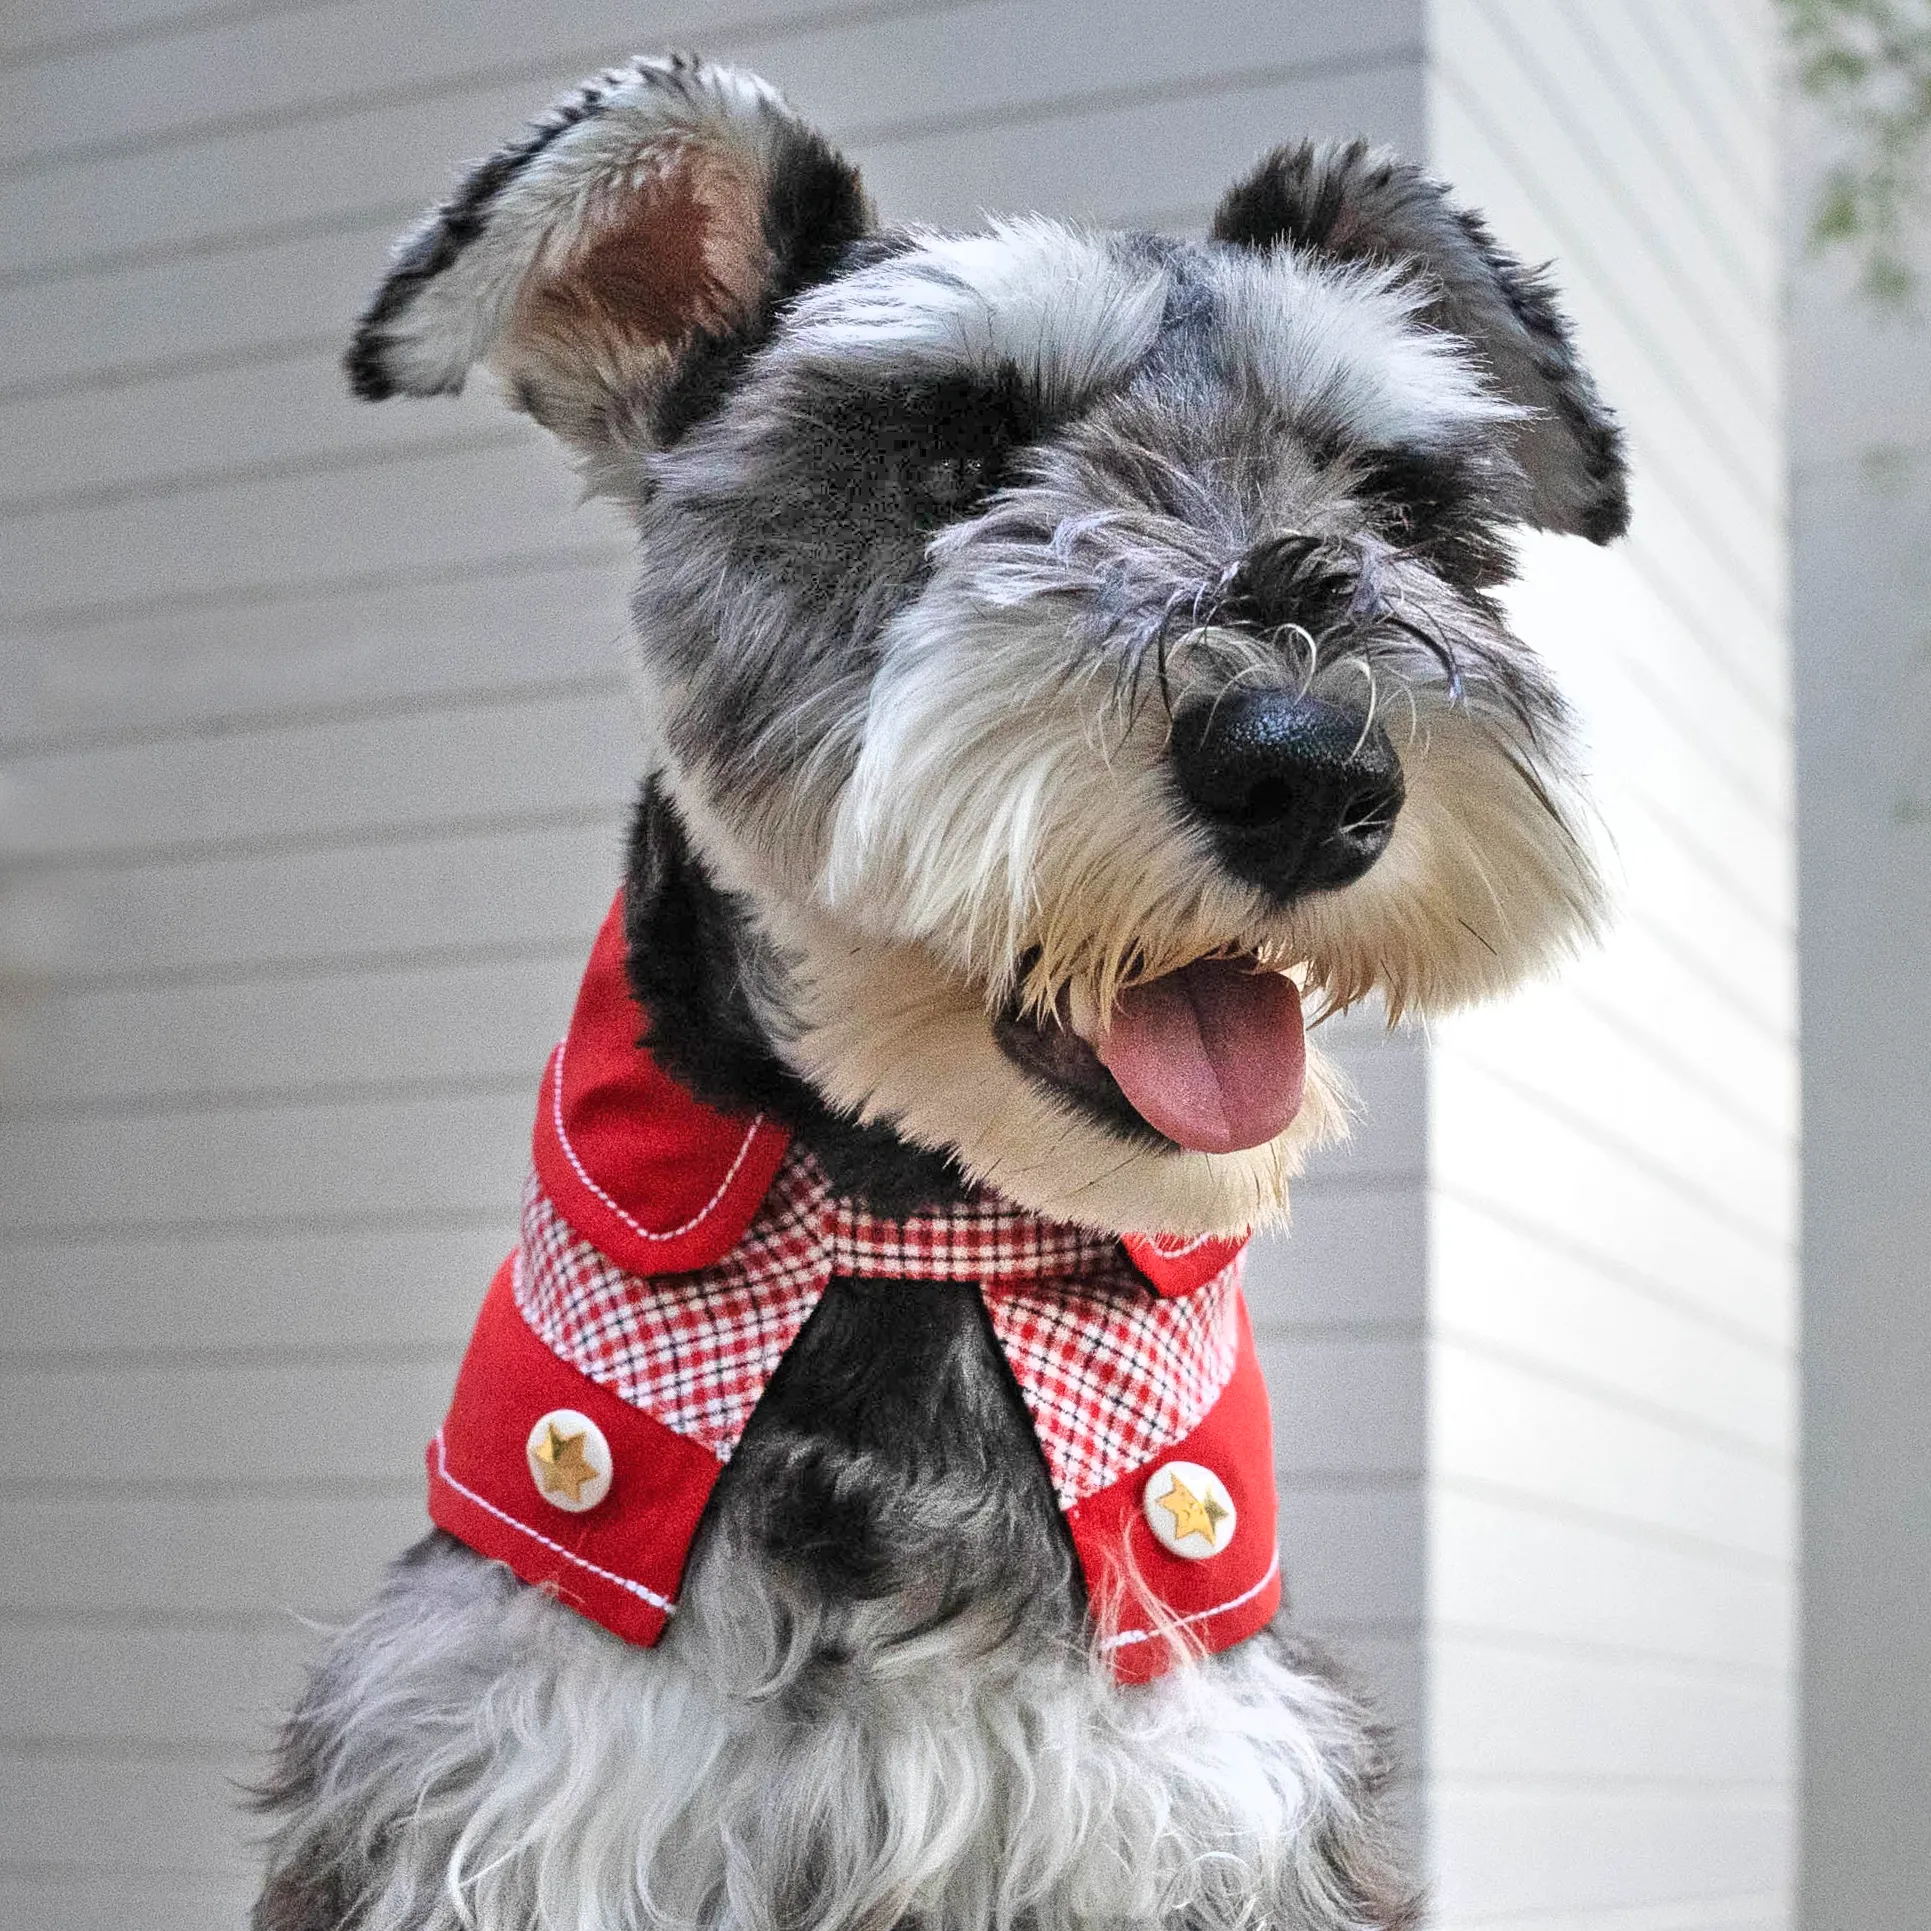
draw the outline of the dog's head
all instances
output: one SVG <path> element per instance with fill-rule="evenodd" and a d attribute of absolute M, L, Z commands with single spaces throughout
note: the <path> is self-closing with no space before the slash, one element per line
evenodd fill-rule
<path fill-rule="evenodd" d="M 1415 168 L 1361 146 L 1282 149 L 1228 192 L 1206 243 L 1100 233 L 1029 217 L 966 234 L 875 227 L 855 172 L 756 79 L 684 61 L 641 61 L 589 85 L 484 166 L 406 242 L 356 336 L 349 369 L 364 396 L 455 391 L 478 361 L 574 451 L 593 489 L 628 506 L 643 547 L 635 639 L 656 780 L 706 871 L 756 929 L 756 1020 L 778 1055 L 836 1109 L 883 1123 L 1037 1209 L 1116 1228 L 1219 1231 L 1266 1218 L 1335 1109 L 1329 1081 L 1305 1049 L 1302 1000 L 1433 1010 L 1504 988 L 1581 935 L 1597 908 L 1560 695 L 1497 609 L 1517 522 L 1609 541 L 1626 522 L 1621 445 L 1546 291 Z"/>

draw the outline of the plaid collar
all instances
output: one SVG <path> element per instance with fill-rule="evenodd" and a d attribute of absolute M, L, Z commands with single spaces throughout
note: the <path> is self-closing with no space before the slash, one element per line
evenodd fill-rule
<path fill-rule="evenodd" d="M 1062 1506 L 1070 1508 L 1160 1447 L 1182 1438 L 1211 1406 L 1233 1370 L 1238 1344 L 1239 1255 L 1187 1297 L 1154 1294 L 1117 1240 L 991 1202 L 901 1221 L 880 1221 L 839 1198 L 810 1154 L 794 1149 L 787 1156 L 738 1247 L 704 1269 L 642 1278 L 617 1266 L 569 1224 L 534 1174 L 526 1191 L 512 1290 L 523 1317 L 548 1347 L 594 1381 L 727 1461 L 776 1367 L 835 1275 L 976 1285 L 1035 1423 Z"/>

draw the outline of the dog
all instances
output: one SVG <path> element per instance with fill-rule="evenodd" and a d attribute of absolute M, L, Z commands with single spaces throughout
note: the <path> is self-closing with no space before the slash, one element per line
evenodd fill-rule
<path fill-rule="evenodd" d="M 1571 722 L 1550 676 L 1503 618 L 1517 524 L 1610 542 L 1628 521 L 1622 441 L 1550 292 L 1429 176 L 1366 143 L 1284 146 L 1227 191 L 1205 242 L 1004 218 L 973 234 L 878 225 L 855 170 L 759 79 L 677 57 L 641 60 L 592 80 L 486 162 L 404 242 L 355 334 L 347 371 L 363 398 L 454 393 L 483 364 L 635 526 L 634 672 L 646 743 L 627 877 L 537 1127 L 558 1176 L 532 1193 L 513 1290 L 526 1299 L 549 1251 L 633 1299 L 642 1277 L 608 1262 L 628 1227 L 657 1241 L 578 1160 L 565 1090 L 596 1052 L 639 1053 L 634 1075 L 701 1140 L 726 1124 L 688 1227 L 743 1191 L 738 1232 L 793 1185 L 900 1252 L 904 1228 L 1000 1229 L 1099 1271 L 1053 1291 L 1100 1322 L 1204 1305 L 1147 1293 L 1167 1255 L 1209 1254 L 1221 1336 L 1238 1315 L 1227 1253 L 1286 1210 L 1288 1182 L 1346 1107 L 1303 1019 L 1377 995 L 1393 1018 L 1497 994 L 1583 940 L 1601 914 Z M 258 1931 L 713 1927 L 747 1931 L 1120 1927 L 1396 1931 L 1418 1909 L 1383 1820 L 1384 1755 L 1372 1717 L 1278 1614 L 1271 1569 L 1244 1597 L 1263 1625 L 1224 1642 L 1082 1545 L 989 1287 L 833 1260 L 680 1534 L 675 1597 L 611 1574 L 607 1615 L 569 1597 L 594 1516 L 509 1517 L 431 1458 L 451 1510 L 317 1664 L 261 1796 L 275 1823 Z M 529 1438 L 532 1508 L 581 1508 L 612 1480 L 607 1430 L 562 1406 Z M 1234 1534 L 1235 1490 L 1204 1470 L 1164 1490 L 1173 1533 Z M 1252 1474 L 1237 1501 L 1271 1545 L 1271 1474 Z M 450 1425 L 496 1426 L 490 1395 L 459 1393 Z M 1126 1683 L 1106 1647 L 1146 1639 L 1149 1664 Z M 1141 1281 L 1119 1259 L 1133 1230 L 1157 1235 Z M 579 1241 L 573 1199 L 616 1243 Z M 493 1532 L 534 1554 L 488 1560 Z"/>

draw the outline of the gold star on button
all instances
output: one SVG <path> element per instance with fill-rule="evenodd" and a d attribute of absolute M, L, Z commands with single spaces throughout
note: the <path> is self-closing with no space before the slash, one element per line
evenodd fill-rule
<path fill-rule="evenodd" d="M 1211 1544 L 1216 1540 L 1218 1527 L 1228 1513 L 1210 1491 L 1203 1496 L 1197 1495 L 1184 1484 L 1177 1474 L 1172 1474 L 1167 1491 L 1155 1500 L 1172 1518 L 1175 1537 L 1198 1534 Z"/>
<path fill-rule="evenodd" d="M 569 1513 L 583 1513 L 597 1506 L 608 1491 L 614 1468 L 607 1440 L 594 1422 L 575 1410 L 557 1409 L 541 1417 L 531 1430 L 525 1445 L 530 1471 L 540 1494 L 554 1506 Z"/>
<path fill-rule="evenodd" d="M 1166 1551 L 1188 1560 L 1205 1560 L 1220 1553 L 1233 1539 L 1237 1526 L 1235 1504 L 1223 1481 L 1211 1470 L 1193 1462 L 1175 1461 L 1156 1469 L 1143 1490 L 1142 1508 L 1148 1525 Z"/>
<path fill-rule="evenodd" d="M 544 1436 L 532 1450 L 533 1456 L 542 1467 L 540 1481 L 545 1494 L 567 1494 L 571 1502 L 581 1502 L 584 1485 L 598 1480 L 599 1472 L 584 1455 L 585 1434 L 562 1435 L 554 1422 L 546 1423 Z"/>

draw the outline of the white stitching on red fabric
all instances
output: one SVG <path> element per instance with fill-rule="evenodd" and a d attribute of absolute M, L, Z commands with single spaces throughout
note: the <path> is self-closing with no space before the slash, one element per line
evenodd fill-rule
<path fill-rule="evenodd" d="M 711 1200 L 690 1220 L 666 1232 L 654 1232 L 641 1225 L 592 1179 L 578 1156 L 564 1126 L 562 1100 L 566 1040 L 558 1043 L 554 1057 L 553 1118 L 556 1136 L 578 1178 L 592 1194 L 645 1241 L 667 1242 L 694 1231 L 718 1208 L 738 1174 L 766 1117 L 762 1112 L 753 1118 L 736 1156 Z"/>
<path fill-rule="evenodd" d="M 1179 1259 L 1209 1243 L 1226 1237 L 1210 1233 L 1201 1235 L 1181 1245 L 1171 1247 L 1163 1244 L 1158 1236 L 1148 1235 L 1142 1237 L 1154 1253 L 1162 1259 Z"/>
<path fill-rule="evenodd" d="M 1274 1580 L 1279 1568 L 1279 1556 L 1277 1548 L 1266 1572 L 1258 1582 L 1232 1599 L 1178 1619 L 1177 1626 L 1184 1627 L 1238 1608 L 1260 1593 Z M 1152 1639 L 1158 1632 L 1147 1630 L 1132 1630 L 1118 1633 L 1104 1640 L 1100 1647 L 1107 1651 Z"/>
<path fill-rule="evenodd" d="M 642 1584 L 603 1568 L 577 1555 L 496 1506 L 454 1477 L 448 1470 L 444 1431 L 439 1429 L 434 1439 L 440 1478 L 460 1494 L 506 1524 L 517 1529 L 550 1551 L 581 1568 L 642 1598 L 668 1616 L 676 1614 L 676 1602 L 658 1594 Z"/>

